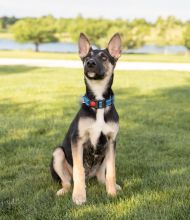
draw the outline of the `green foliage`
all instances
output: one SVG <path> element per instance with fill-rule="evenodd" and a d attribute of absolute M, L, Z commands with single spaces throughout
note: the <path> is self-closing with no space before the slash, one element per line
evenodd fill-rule
<path fill-rule="evenodd" d="M 119 32 L 121 34 L 123 42 L 123 49 L 133 48 L 137 48 L 145 44 L 164 45 L 186 45 L 188 49 L 189 41 L 189 34 L 188 22 L 185 24 L 173 16 L 170 16 L 166 18 L 159 17 L 155 23 L 150 23 L 143 19 L 135 19 L 131 21 L 121 19 L 111 20 L 100 18 L 96 19 L 88 18 L 83 18 L 82 16 L 78 16 L 75 18 L 61 18 L 57 19 L 51 16 L 35 19 L 34 18 L 22 19 L 18 22 L 12 27 L 18 27 L 12 29 L 14 33 L 17 40 L 21 42 L 31 41 L 37 44 L 44 42 L 54 41 L 58 39 L 60 40 L 77 42 L 80 32 L 84 32 L 89 37 L 90 41 L 98 47 L 106 47 L 107 43 L 110 38 L 115 32 Z M 0 24 L 2 27 L 2 22 L 0 19 Z M 186 30 L 184 33 L 184 29 Z"/>
<path fill-rule="evenodd" d="M 184 44 L 190 51 L 190 21 L 188 21 L 185 26 L 184 37 Z"/>
<path fill-rule="evenodd" d="M 1 17 L 0 20 L 0 30 L 3 29 L 3 21 Z"/>
<path fill-rule="evenodd" d="M 128 47 L 129 49 L 133 48 L 137 48 L 145 44 L 145 40 L 147 35 L 148 37 L 150 30 L 150 25 L 143 19 L 136 19 L 129 23 L 121 28 L 120 33 L 121 31 L 122 38 L 124 42 L 124 46 L 125 44 L 127 49 Z"/>
<path fill-rule="evenodd" d="M 183 45 L 183 26 L 181 22 L 173 16 L 169 16 L 168 18 L 164 19 L 160 17 L 157 20 L 153 29 L 153 31 L 155 35 L 155 41 L 157 45 Z"/>
<path fill-rule="evenodd" d="M 61 19 L 57 19 L 56 24 L 57 32 L 60 33 L 65 33 L 69 32 L 69 27 L 73 20 L 74 19 L 63 18 L 59 18 Z"/>
<path fill-rule="evenodd" d="M 78 40 L 79 33 L 82 32 L 86 33 L 89 38 L 91 42 L 96 43 L 96 46 L 100 47 L 104 47 L 107 46 L 108 41 L 113 34 L 113 33 L 118 32 L 121 34 L 124 48 L 133 48 L 138 47 L 144 44 L 145 42 L 145 37 L 148 33 L 149 28 L 147 23 L 143 22 L 143 24 L 142 25 L 142 20 L 136 20 L 134 24 L 130 25 L 130 24 L 126 19 L 126 21 L 119 19 L 118 19 L 114 21 L 102 19 L 85 19 L 81 17 L 78 17 L 71 22 L 68 30 L 74 42 Z"/>
<path fill-rule="evenodd" d="M 14 16 L 11 17 L 5 16 L 1 17 L 0 18 L 0 28 L 5 29 L 6 29 L 10 26 L 14 24 L 18 19 Z"/>
<path fill-rule="evenodd" d="M 55 20 L 53 17 L 49 16 L 40 18 L 37 19 L 29 18 L 21 20 L 20 20 L 13 25 L 11 29 L 13 33 L 16 40 L 20 42 L 30 42 L 34 43 L 36 47 L 36 51 L 38 51 L 38 47 L 40 43 L 54 42 L 58 40 L 57 39 L 55 36 L 56 30 L 55 24 Z"/>
<path fill-rule="evenodd" d="M 96 43 L 96 46 L 101 47 L 99 46 L 103 46 L 102 41 L 105 40 L 108 31 L 111 26 L 111 22 L 109 20 L 101 19 L 85 19 L 81 17 L 77 17 L 77 18 L 73 20 L 69 27 L 69 33 L 70 33 L 73 40 L 73 41 L 77 41 L 79 36 L 80 32 L 84 32 L 89 38 L 92 43 Z"/>
<path fill-rule="evenodd" d="M 68 29 L 67 29 L 71 36 L 72 40 L 76 42 L 80 33 L 81 32 L 82 32 L 86 33 L 89 38 L 91 42 L 96 43 L 96 46 L 101 47 L 105 47 L 113 33 L 118 32 L 122 35 L 123 43 L 124 48 L 131 48 L 138 47 L 144 44 L 145 40 L 145 37 L 148 33 L 148 25 L 144 23 L 143 24 L 143 25 L 138 24 L 138 26 L 130 26 L 129 22 L 124 20 L 118 19 L 114 21 L 102 19 L 85 19 L 81 17 L 78 17 L 72 21 L 70 21 Z"/>
<path fill-rule="evenodd" d="M 54 147 L 61 142 L 76 112 L 79 108 L 78 102 L 84 91 L 84 86 L 82 70 L 57 68 L 41 68 L 18 66 L 6 67 L 0 66 L 0 73 L 0 156 L 0 219 L 5 220 L 27 219 L 52 220 L 71 219 L 94 220 L 98 219 L 110 220 L 114 219 L 141 220 L 190 220 L 190 202 L 189 198 L 190 192 L 189 184 L 190 176 L 190 134 L 189 99 L 190 89 L 189 85 L 190 79 L 190 72 L 174 71 L 116 71 L 114 78 L 115 104 L 120 116 L 120 129 L 116 151 L 117 180 L 123 189 L 116 198 L 108 198 L 104 186 L 100 185 L 94 180 L 87 181 L 87 203 L 79 207 L 73 204 L 71 198 L 71 192 L 59 198 L 54 195 L 60 186 L 52 182 L 49 170 L 49 164 Z"/>

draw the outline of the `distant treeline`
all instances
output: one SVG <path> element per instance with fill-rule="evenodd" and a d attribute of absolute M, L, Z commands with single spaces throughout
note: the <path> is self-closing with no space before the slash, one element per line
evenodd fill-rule
<path fill-rule="evenodd" d="M 2 16 L 4 17 L 0 17 L 0 29 L 7 29 L 12 25 L 18 20 L 20 19 L 18 19 L 14 16 L 9 17 L 7 16 Z"/>
<path fill-rule="evenodd" d="M 147 21 L 144 19 L 134 19 L 130 21 L 129 20 L 119 19 L 112 20 L 100 18 L 96 19 L 89 18 L 87 19 L 80 16 L 73 18 L 55 18 L 50 15 L 39 18 L 25 18 L 19 19 L 15 17 L 0 17 L 0 29 L 11 30 L 14 35 L 16 40 L 23 42 L 30 41 L 36 44 L 45 42 L 61 40 L 66 41 L 77 41 L 80 32 L 86 33 L 92 42 L 97 44 L 95 45 L 99 47 L 104 47 L 107 41 L 113 33 L 118 32 L 121 34 L 123 42 L 124 49 L 140 47 L 145 44 L 164 45 L 183 45 L 190 49 L 190 21 L 183 22 L 172 15 L 166 18 L 158 17 L 156 21 L 152 23 Z"/>

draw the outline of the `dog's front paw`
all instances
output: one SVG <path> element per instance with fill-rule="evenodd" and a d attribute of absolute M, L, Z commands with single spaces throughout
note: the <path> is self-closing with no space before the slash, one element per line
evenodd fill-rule
<path fill-rule="evenodd" d="M 73 192 L 72 199 L 75 204 L 80 205 L 86 202 L 86 192 Z"/>
<path fill-rule="evenodd" d="M 107 192 L 108 196 L 114 197 L 118 194 L 117 193 L 116 189 L 112 190 L 108 190 Z"/>
<path fill-rule="evenodd" d="M 62 196 L 68 191 L 63 188 L 61 188 L 61 189 L 57 191 L 56 195 L 58 196 Z"/>
<path fill-rule="evenodd" d="M 107 189 L 107 194 L 112 197 L 116 196 L 117 192 L 117 191 L 121 191 L 122 189 L 120 185 L 116 184 L 114 185 L 116 186 L 108 186 Z"/>

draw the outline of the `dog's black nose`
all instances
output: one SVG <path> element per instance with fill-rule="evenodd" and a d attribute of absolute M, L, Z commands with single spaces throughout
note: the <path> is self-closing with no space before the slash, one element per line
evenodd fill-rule
<path fill-rule="evenodd" d="M 86 63 L 88 68 L 93 68 L 97 65 L 96 64 L 95 60 L 91 59 L 86 62 L 88 63 Z"/>

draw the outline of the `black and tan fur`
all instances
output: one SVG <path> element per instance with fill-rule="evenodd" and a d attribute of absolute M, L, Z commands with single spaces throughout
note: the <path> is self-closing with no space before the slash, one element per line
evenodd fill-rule
<path fill-rule="evenodd" d="M 68 131 L 62 144 L 54 150 L 52 162 L 50 168 L 51 168 L 52 176 L 62 184 L 62 188 L 57 193 L 57 195 L 63 195 L 70 189 L 72 178 L 74 184 L 72 198 L 74 203 L 81 204 L 86 201 L 86 187 L 85 182 L 87 178 L 96 176 L 100 183 L 105 184 L 108 195 L 114 196 L 116 195 L 116 191 L 120 189 L 120 186 L 116 184 L 115 159 L 116 138 L 119 128 L 119 118 L 116 110 L 114 104 L 101 109 L 97 109 L 87 106 L 83 103 L 79 111 L 72 122 Z M 98 100 L 107 99 L 111 96 L 113 96 L 112 86 L 114 74 L 113 74 L 116 63 L 121 53 L 121 40 L 119 34 L 115 34 L 111 39 L 106 49 L 102 50 L 93 50 L 87 38 L 84 34 L 81 34 L 79 38 L 79 54 L 84 66 L 84 79 L 86 87 L 86 96 L 92 100 Z"/>

